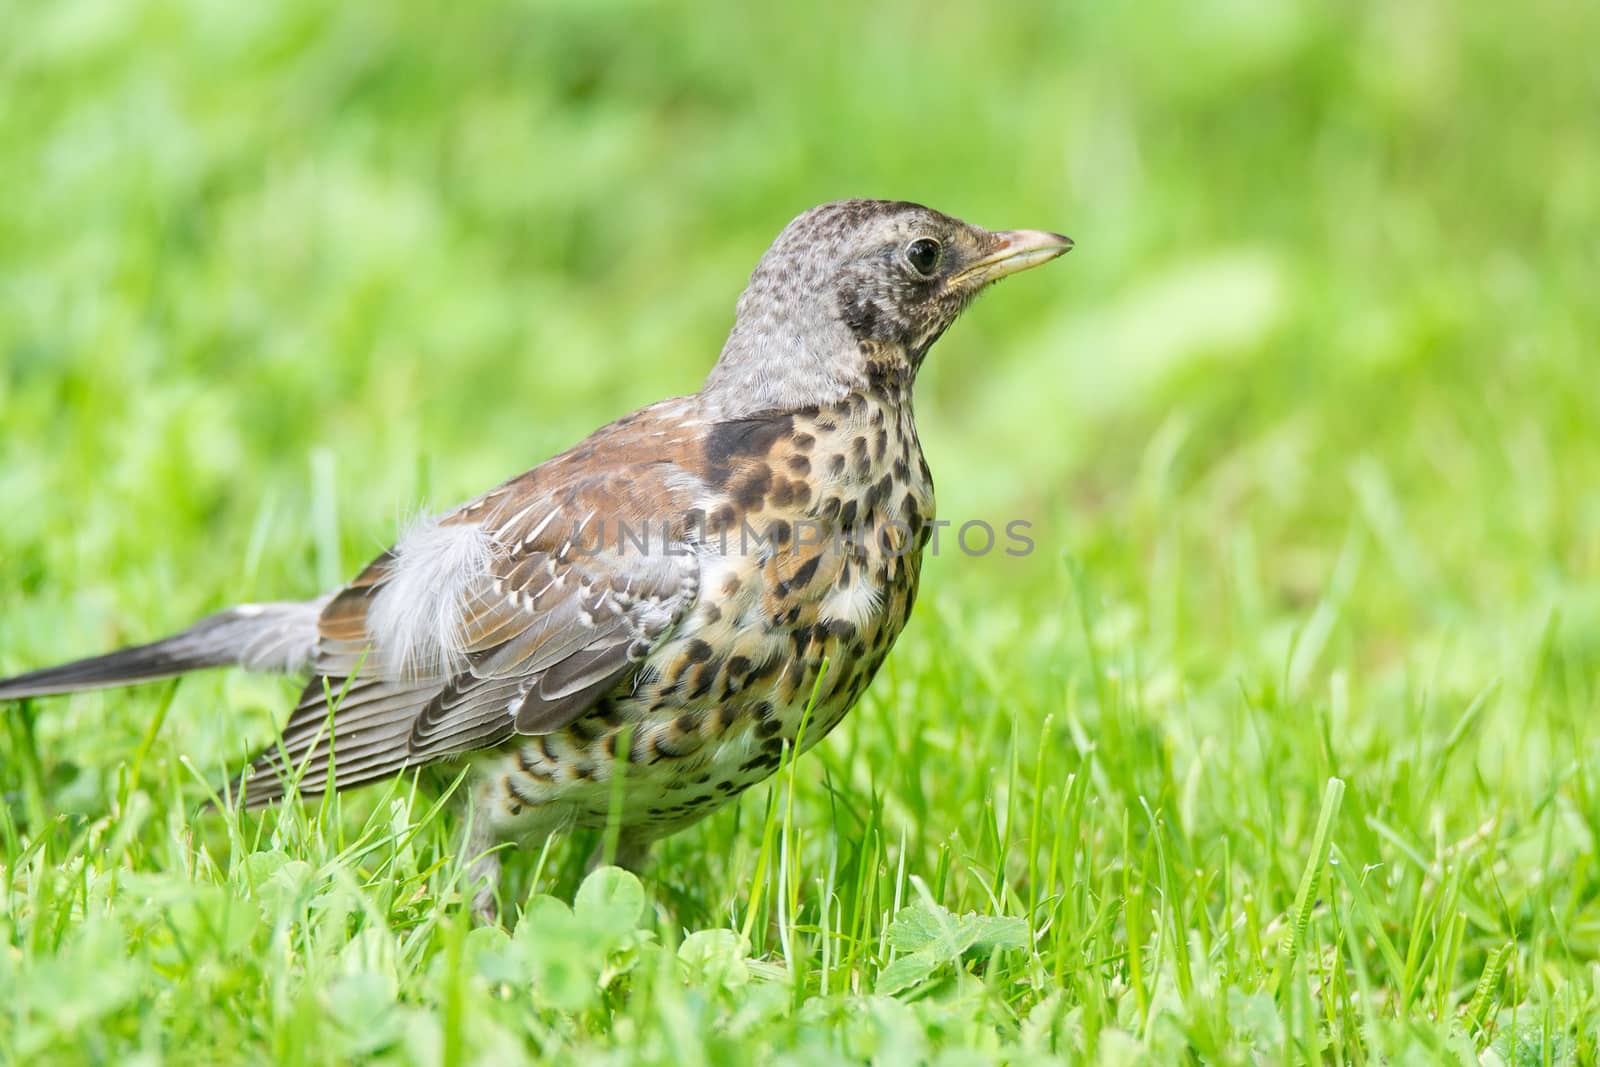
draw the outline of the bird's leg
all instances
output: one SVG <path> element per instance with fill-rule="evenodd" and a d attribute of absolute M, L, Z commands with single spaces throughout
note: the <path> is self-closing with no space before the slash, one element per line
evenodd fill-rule
<path fill-rule="evenodd" d="M 612 859 L 612 864 L 636 874 L 640 872 L 648 859 L 650 850 L 654 842 L 652 837 L 623 829 L 619 835 L 615 854 Z M 605 864 L 605 842 L 603 838 L 596 846 L 586 863 L 586 872 L 592 872 Z"/>
<path fill-rule="evenodd" d="M 468 883 L 477 887 L 472 897 L 472 908 L 475 919 L 482 925 L 493 926 L 501 924 L 498 897 L 498 891 L 501 878 L 501 862 L 498 850 L 485 852 L 469 866 Z"/>
<path fill-rule="evenodd" d="M 472 858 L 467 871 L 466 885 L 472 892 L 472 910 L 477 922 L 487 926 L 500 925 L 498 892 L 501 880 L 502 866 L 498 838 L 491 828 L 488 809 L 481 796 L 475 796 L 468 816 L 469 822 L 464 845 L 464 854 Z"/>

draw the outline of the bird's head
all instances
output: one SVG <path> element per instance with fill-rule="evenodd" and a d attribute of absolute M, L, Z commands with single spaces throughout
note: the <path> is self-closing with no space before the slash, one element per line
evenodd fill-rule
<path fill-rule="evenodd" d="M 802 407 L 826 403 L 885 376 L 909 381 L 929 348 L 981 291 L 998 279 L 1058 257 L 1073 246 L 1069 237 L 1033 230 L 989 231 L 914 203 L 848 199 L 822 205 L 799 216 L 784 229 L 760 261 L 738 303 L 735 324 L 706 388 L 728 413 Z"/>

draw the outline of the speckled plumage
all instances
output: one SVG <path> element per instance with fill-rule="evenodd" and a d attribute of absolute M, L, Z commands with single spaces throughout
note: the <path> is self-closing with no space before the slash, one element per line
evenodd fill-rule
<path fill-rule="evenodd" d="M 621 859 L 637 863 L 651 841 L 689 825 L 773 772 L 787 745 L 806 750 L 836 726 L 872 679 L 904 625 L 916 597 L 921 554 L 934 513 L 934 490 L 913 423 L 912 384 L 928 348 L 988 282 L 1065 252 L 1067 239 L 1034 231 L 991 233 L 910 203 L 846 200 L 809 211 L 784 230 L 753 273 L 720 358 L 700 393 L 655 403 L 601 429 L 568 451 L 406 535 L 339 592 L 314 602 L 232 608 L 164 641 L 0 682 L 0 699 L 116 684 L 232 662 L 285 670 L 306 662 L 314 674 L 282 735 L 236 783 L 250 806 L 361 784 L 432 763 L 470 765 L 477 912 L 495 915 L 500 841 L 531 842 L 572 826 L 601 827 L 620 795 Z"/>

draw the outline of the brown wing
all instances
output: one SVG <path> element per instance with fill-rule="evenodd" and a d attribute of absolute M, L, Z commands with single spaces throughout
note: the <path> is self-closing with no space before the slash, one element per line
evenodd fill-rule
<path fill-rule="evenodd" d="M 481 523 L 496 547 L 490 568 L 461 591 L 459 641 L 449 670 L 401 672 L 370 625 L 373 601 L 401 564 L 391 551 L 380 557 L 329 603 L 320 620 L 317 671 L 278 742 L 258 758 L 239 783 L 252 808 L 274 802 L 296 778 L 302 795 L 351 786 L 528 734 L 556 731 L 588 711 L 603 695 L 625 683 L 676 625 L 698 596 L 698 565 L 674 524 L 694 486 L 660 450 L 584 455 L 581 468 L 569 453 L 446 517 L 444 523 Z"/>

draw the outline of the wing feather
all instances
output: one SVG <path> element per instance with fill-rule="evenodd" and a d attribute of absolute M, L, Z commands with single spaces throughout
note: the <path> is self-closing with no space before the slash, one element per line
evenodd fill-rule
<path fill-rule="evenodd" d="M 454 674 L 397 675 L 368 609 L 404 560 L 387 551 L 327 604 L 320 619 L 315 671 L 278 743 L 261 753 L 239 782 L 253 808 L 276 801 L 297 774 L 301 794 L 312 795 L 389 776 L 400 771 L 502 743 L 517 735 L 558 731 L 632 677 L 698 597 L 698 562 L 682 543 L 669 552 L 573 551 L 577 531 L 615 517 L 683 515 L 696 490 L 681 468 L 659 457 L 670 441 L 652 440 L 652 449 L 623 449 L 630 463 L 604 463 L 593 447 L 580 446 L 441 519 L 439 523 L 480 522 L 498 549 L 488 574 L 475 575 L 455 596 L 460 610 L 460 664 Z M 625 426 L 633 437 L 653 427 L 648 422 Z"/>

